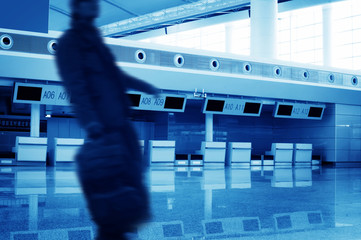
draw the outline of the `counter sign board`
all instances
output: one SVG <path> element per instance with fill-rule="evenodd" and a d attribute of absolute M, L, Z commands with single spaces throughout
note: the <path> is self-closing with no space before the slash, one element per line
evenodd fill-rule
<path fill-rule="evenodd" d="M 130 100 L 133 109 L 144 110 L 156 111 L 179 112 L 184 112 L 186 101 L 186 95 L 160 94 L 159 96 L 149 95 L 142 93 L 132 91 L 127 93 Z"/>
<path fill-rule="evenodd" d="M 274 117 L 279 118 L 285 118 L 306 119 L 322 119 L 323 113 L 325 108 L 325 104 L 312 104 L 298 103 L 294 103 L 278 102 L 276 105 L 274 113 Z"/>
<path fill-rule="evenodd" d="M 262 103 L 261 101 L 241 99 L 229 98 L 215 98 L 207 98 L 204 105 L 203 112 L 204 113 L 220 114 L 227 115 L 252 116 L 260 116 L 261 113 Z"/>
<path fill-rule="evenodd" d="M 70 95 L 66 91 L 64 87 L 59 85 L 52 85 L 36 84 L 20 83 L 16 83 L 15 86 L 13 102 L 16 103 L 38 104 L 51 105 L 66 106 L 70 105 Z"/>

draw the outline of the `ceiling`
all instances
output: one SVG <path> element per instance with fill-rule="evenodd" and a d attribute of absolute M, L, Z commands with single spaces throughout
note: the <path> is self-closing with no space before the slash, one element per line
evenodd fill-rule
<path fill-rule="evenodd" d="M 166 9 L 175 7 L 190 3 L 200 1 L 198 0 L 100 0 L 100 6 L 101 10 L 100 17 L 98 18 L 96 23 L 98 27 L 108 24 L 136 17 Z M 69 5 L 70 0 L 50 0 L 49 21 L 49 30 L 63 31 L 67 29 L 69 25 L 70 15 L 71 11 Z"/>
<path fill-rule="evenodd" d="M 100 6 L 101 10 L 100 17 L 96 20 L 96 25 L 101 28 L 104 36 L 115 37 L 122 37 L 186 22 L 223 15 L 235 12 L 244 11 L 248 11 L 250 7 L 250 0 L 100 0 Z M 70 0 L 50 0 L 49 21 L 49 30 L 60 31 L 64 31 L 69 27 L 70 17 L 70 9 L 69 4 Z M 339 1 L 341 0 L 277 0 L 280 4 L 278 9 L 284 11 L 316 5 Z"/>

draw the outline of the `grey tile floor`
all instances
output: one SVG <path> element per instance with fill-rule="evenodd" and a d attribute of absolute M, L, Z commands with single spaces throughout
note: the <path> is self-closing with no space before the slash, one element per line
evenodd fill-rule
<path fill-rule="evenodd" d="M 129 236 L 133 239 L 263 239 L 269 240 L 318 239 L 345 239 L 352 240 L 361 239 L 361 168 L 296 167 L 290 168 L 257 167 L 253 168 L 178 168 L 152 167 L 146 171 L 146 181 L 151 195 L 152 220 L 140 228 L 137 233 Z M 94 236 L 96 229 L 89 216 L 83 196 L 73 167 L 0 167 L 0 240 L 90 240 Z"/>

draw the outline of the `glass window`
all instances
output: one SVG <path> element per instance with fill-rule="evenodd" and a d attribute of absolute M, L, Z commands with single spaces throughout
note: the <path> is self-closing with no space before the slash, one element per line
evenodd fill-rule
<path fill-rule="evenodd" d="M 285 42 L 278 45 L 278 52 L 281 57 L 281 55 L 285 55 L 288 54 L 289 56 L 291 46 L 290 42 Z"/>
<path fill-rule="evenodd" d="M 342 58 L 344 59 L 339 59 L 337 62 L 337 67 L 342 68 L 349 69 L 353 67 L 352 64 L 352 58 Z"/>
<path fill-rule="evenodd" d="M 361 42 L 361 29 L 354 29 L 353 31 L 353 35 L 352 37 L 353 41 L 351 41 L 355 44 Z"/>
<path fill-rule="evenodd" d="M 361 42 L 354 44 L 353 47 L 353 56 L 361 56 Z"/>
<path fill-rule="evenodd" d="M 340 19 L 334 18 L 338 20 L 336 21 L 335 21 L 331 24 L 333 24 L 333 28 L 337 30 L 348 31 L 352 30 L 353 20 L 351 17 L 346 17 L 348 18 L 342 18 Z M 332 13 L 340 11 L 338 10 L 334 11 Z"/>
<path fill-rule="evenodd" d="M 288 30 L 284 31 L 279 31 L 278 35 L 279 41 L 279 43 L 288 42 L 291 40 L 290 31 L 286 31 Z"/>
<path fill-rule="evenodd" d="M 355 70 L 359 70 L 360 72 L 361 68 L 361 56 L 357 56 L 359 57 L 354 57 L 353 60 L 353 69 Z"/>
<path fill-rule="evenodd" d="M 278 56 L 280 59 L 305 63 L 316 64 L 322 64 L 322 58 L 316 57 L 320 55 L 314 51 L 322 51 L 322 8 L 319 6 L 281 13 L 279 15 L 278 51 Z M 284 44 L 288 41 L 288 45 Z"/>
<path fill-rule="evenodd" d="M 285 12 L 278 14 L 278 58 L 282 60 L 300 62 L 314 64 L 323 64 L 323 6 L 318 6 Z M 157 37 L 145 41 L 174 46 L 225 52 L 225 50 L 235 54 L 246 55 L 250 55 L 250 19 L 245 19 L 227 23 L 214 25 Z M 356 69 L 360 69 L 361 43 L 361 0 L 346 0 L 333 3 L 331 5 L 334 10 L 332 13 L 332 47 L 335 66 Z"/>
<path fill-rule="evenodd" d="M 361 13 L 358 14 L 360 15 L 356 15 L 356 16 L 352 18 L 352 24 L 354 29 L 358 29 L 361 28 Z"/>
<path fill-rule="evenodd" d="M 361 1 L 357 0 L 349 0 L 336 3 L 332 5 L 334 9 L 332 19 L 333 31 L 334 39 L 333 43 L 334 55 L 334 65 L 337 67 L 352 69 L 360 69 L 360 62 L 359 58 L 361 54 Z"/>

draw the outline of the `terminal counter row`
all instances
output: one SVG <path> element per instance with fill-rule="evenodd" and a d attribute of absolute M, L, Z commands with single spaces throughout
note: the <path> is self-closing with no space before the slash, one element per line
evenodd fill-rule
<path fill-rule="evenodd" d="M 189 154 L 175 154 L 176 145 L 175 141 L 159 141 L 151 140 L 149 143 L 149 160 L 151 165 L 163 165 L 186 166 L 201 166 L 205 165 L 224 166 L 234 165 L 247 167 L 253 165 L 277 165 L 281 166 L 304 165 L 316 165 L 320 164 L 320 156 L 316 156 L 312 155 L 312 144 L 300 143 L 272 143 L 270 152 L 269 150 L 263 155 L 252 155 L 252 143 L 248 142 L 219 142 L 202 142 L 201 149 L 195 153 Z"/>
<path fill-rule="evenodd" d="M 150 165 L 183 166 L 192 166 L 215 165 L 219 166 L 230 165 L 248 166 L 255 165 L 283 165 L 287 166 L 294 165 L 311 165 L 320 164 L 321 157 L 312 155 L 312 144 L 300 143 L 271 143 L 271 151 L 266 151 L 264 155 L 252 155 L 252 143 L 248 142 L 202 142 L 201 149 L 193 153 L 176 153 L 176 141 L 170 141 L 150 140 L 148 143 L 148 161 Z M 45 164 L 47 160 L 48 146 L 48 138 L 22 137 L 17 137 L 14 149 L 15 155 L 15 164 L 40 163 Z M 49 157 L 54 164 L 59 163 L 73 162 L 78 149 L 84 144 L 84 139 L 59 138 L 55 138 L 50 148 Z M 144 151 L 145 141 L 139 141 L 144 156 Z M 6 163 L 11 163 L 7 159 Z"/>

